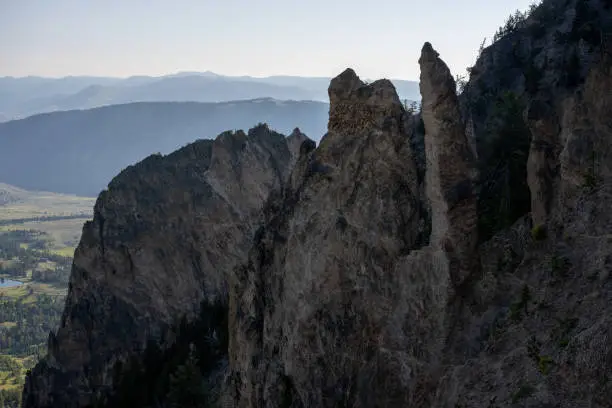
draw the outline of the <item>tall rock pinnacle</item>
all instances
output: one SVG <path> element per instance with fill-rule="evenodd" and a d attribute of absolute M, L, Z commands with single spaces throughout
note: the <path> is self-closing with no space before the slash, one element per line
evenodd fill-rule
<path fill-rule="evenodd" d="M 451 277 L 454 285 L 460 285 L 472 272 L 478 240 L 477 235 L 477 198 L 473 184 L 475 169 L 475 159 L 466 134 L 466 128 L 461 116 L 456 90 L 456 85 L 447 66 L 441 59 L 429 42 L 424 44 L 419 62 L 421 70 L 420 81 L 420 89 L 422 97 L 422 115 L 426 131 L 425 141 L 427 165 L 426 180 L 427 194 L 431 203 L 432 223 L 431 244 L 444 250 L 451 259 L 458 262 L 457 268 L 451 268 Z"/>
<path fill-rule="evenodd" d="M 402 389 L 411 374 L 402 364 L 402 344 L 411 344 L 402 334 L 404 311 L 404 302 L 395 302 L 399 296 L 398 283 L 406 274 L 394 269 L 394 260 L 421 245 L 422 210 L 415 162 L 410 145 L 413 120 L 405 111 L 390 81 L 380 80 L 367 84 L 361 81 L 352 69 L 347 69 L 330 82 L 330 114 L 328 132 L 317 149 L 301 156 L 282 197 L 268 203 L 266 224 L 258 233 L 247 264 L 241 269 L 230 291 L 230 359 L 235 398 L 226 405 L 245 408 L 290 406 L 299 407 L 372 406 L 404 406 L 406 394 Z M 397 382 L 385 383 L 383 378 L 398 378 Z"/>

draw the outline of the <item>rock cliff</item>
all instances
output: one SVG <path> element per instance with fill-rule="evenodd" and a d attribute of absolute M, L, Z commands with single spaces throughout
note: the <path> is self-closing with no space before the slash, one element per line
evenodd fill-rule
<path fill-rule="evenodd" d="M 523 21 L 493 45 L 485 49 L 471 72 L 471 79 L 460 98 L 464 114 L 473 118 L 479 154 L 480 169 L 513 168 L 517 162 L 523 165 L 522 181 L 514 183 L 502 177 L 496 178 L 498 196 L 522 198 L 526 187 L 530 197 L 529 205 L 516 212 L 509 228 L 495 228 L 495 236 L 480 246 L 481 276 L 473 284 L 464 309 L 455 319 L 461 329 L 449 338 L 448 365 L 440 379 L 432 406 L 449 407 L 496 407 L 509 406 L 550 407 L 609 407 L 612 400 L 612 384 L 607 374 L 612 366 L 609 321 L 612 286 L 609 261 L 610 197 L 609 151 L 612 132 L 610 117 L 611 62 L 609 41 L 612 13 L 610 1 L 544 1 Z M 492 153 L 492 146 L 513 153 L 504 157 Z M 505 202 L 497 198 L 495 210 L 502 216 Z M 481 174 L 481 188 L 486 185 L 488 174 Z M 504 143 L 513 134 L 517 143 Z M 480 207 L 479 218 L 489 209 Z"/>
<path fill-rule="evenodd" d="M 260 125 L 247 132 L 225 132 L 213 140 L 199 140 L 167 156 L 154 155 L 126 169 L 112 181 L 96 202 L 93 220 L 85 224 L 81 241 L 76 251 L 65 310 L 59 330 L 50 335 L 48 355 L 27 378 L 24 396 L 24 407 L 85 406 L 112 388 L 112 372 L 114 364 L 143 349 L 148 339 L 158 339 L 184 314 L 190 319 L 198 312 L 201 302 L 227 304 L 228 294 L 227 277 L 234 266 L 244 261 L 263 204 L 271 190 L 279 187 L 287 178 L 298 149 L 297 144 L 307 138 L 296 129 L 289 139 Z"/>
<path fill-rule="evenodd" d="M 546 0 L 531 9 L 528 15 L 508 21 L 503 34 L 491 46 L 484 48 L 474 66 L 469 69 L 470 79 L 460 97 L 463 114 L 473 120 L 475 141 L 478 147 L 479 169 L 481 175 L 480 216 L 486 238 L 510 226 L 517 217 L 531 212 L 535 224 L 544 224 L 554 209 L 560 174 L 559 154 L 563 148 L 562 127 L 574 93 L 581 88 L 592 69 L 611 48 L 612 6 L 608 0 Z M 484 219 L 490 216 L 497 220 Z"/>
<path fill-rule="evenodd" d="M 487 175 L 478 174 L 476 157 L 488 167 L 501 165 L 495 156 L 473 154 L 488 143 L 481 118 L 465 114 L 465 95 L 457 99 L 453 79 L 433 48 L 426 43 L 420 58 L 426 168 L 426 195 L 420 194 L 414 127 L 403 112 L 383 80 L 366 85 L 349 69 L 330 83 L 330 130 L 316 150 L 304 150 L 288 185 L 266 206 L 266 224 L 258 233 L 247 264 L 239 269 L 230 290 L 230 396 L 226 406 L 251 407 L 371 406 L 458 407 L 536 406 L 557 407 L 610 407 L 612 384 L 607 373 L 612 367 L 609 317 L 611 296 L 609 231 L 610 179 L 609 175 L 611 60 L 606 47 L 594 48 L 581 59 L 583 78 L 573 82 L 543 81 L 534 90 L 508 86 L 502 102 L 489 114 L 506 123 L 487 129 L 489 136 L 506 142 L 509 135 L 519 134 L 528 141 L 507 145 L 511 154 L 501 157 L 507 176 L 516 177 L 513 154 L 523 163 L 519 188 L 529 188 L 531 217 L 521 211 L 504 213 L 511 225 L 494 229 L 478 248 L 478 198 Z M 565 74 L 552 66 L 546 77 L 563 78 Z M 516 186 L 506 178 L 505 194 L 514 195 Z M 534 22 L 511 35 L 526 37 Z M 480 75 L 476 72 L 469 92 L 475 92 Z M 425 224 L 431 219 L 431 233 L 424 238 Z M 486 52 L 500 53 L 501 44 Z M 570 2 L 569 10 L 583 6 Z M 463 118 L 470 117 L 467 130 Z"/>
<path fill-rule="evenodd" d="M 390 82 L 382 79 L 366 86 L 350 68 L 332 80 L 329 88 L 330 104 L 329 130 L 316 150 L 304 152 L 282 194 L 267 206 L 267 223 L 258 233 L 246 267 L 240 268 L 231 291 L 230 338 L 230 365 L 236 390 L 232 407 L 265 407 L 410 406 L 422 400 L 428 378 L 435 374 L 452 321 L 449 305 L 453 303 L 458 290 L 474 270 L 476 243 L 476 201 L 471 180 L 475 169 L 450 71 L 427 43 L 420 60 L 423 71 L 421 83 L 427 164 L 427 190 L 432 212 L 431 243 L 425 246 L 425 197 L 420 196 L 416 162 L 411 146 L 414 119 L 405 112 Z"/>
<path fill-rule="evenodd" d="M 328 132 L 317 147 L 297 130 L 287 139 L 260 127 L 248 133 L 226 133 L 213 142 L 199 142 L 165 158 L 153 157 L 120 175 L 98 200 L 94 221 L 87 224 L 77 254 L 62 328 L 49 341 L 49 357 L 34 370 L 25 387 L 26 407 L 90 402 L 92 392 L 105 392 L 113 360 L 142 349 L 146 337 L 155 337 L 178 316 L 194 314 L 199 301 L 222 303 L 227 313 L 227 361 L 216 384 L 220 406 L 245 408 L 368 407 L 611 407 L 612 395 L 612 278 L 611 204 L 612 62 L 604 34 L 609 30 L 612 4 L 608 1 L 545 0 L 482 53 L 463 92 L 459 97 L 449 69 L 428 42 L 420 55 L 422 110 L 417 116 L 406 112 L 389 80 L 364 83 L 350 68 L 333 79 L 329 87 L 330 109 Z"/>
<path fill-rule="evenodd" d="M 608 374 L 612 368 L 612 348 L 610 322 L 612 296 L 610 223 L 610 176 L 608 168 L 612 129 L 609 119 L 611 110 L 612 61 L 605 55 L 590 65 L 584 83 L 572 89 L 565 89 L 566 97 L 554 108 L 540 109 L 540 100 L 530 103 L 525 113 L 533 134 L 528 167 L 533 204 L 533 220 L 523 218 L 481 246 L 482 276 L 473 286 L 469 306 L 457 320 L 464 328 L 449 344 L 460 344 L 464 355 L 454 352 L 438 386 L 433 406 L 488 407 L 520 406 L 533 407 L 609 407 L 612 400 L 612 384 Z M 551 141 L 548 149 L 541 148 L 544 139 Z M 531 115 L 537 106 L 538 119 Z"/>

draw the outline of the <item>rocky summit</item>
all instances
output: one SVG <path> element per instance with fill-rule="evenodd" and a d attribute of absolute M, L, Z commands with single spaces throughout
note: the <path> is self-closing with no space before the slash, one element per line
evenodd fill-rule
<path fill-rule="evenodd" d="M 410 146 L 413 134 L 412 118 L 405 112 L 390 82 L 382 80 L 366 85 L 349 69 L 333 80 L 329 89 L 331 105 L 329 131 L 317 149 L 300 157 L 291 181 L 273 204 L 267 220 L 233 289 L 235 313 L 230 314 L 230 364 L 237 387 L 233 407 L 263 407 L 412 406 L 423 400 L 427 381 L 441 364 L 444 341 L 452 327 L 452 307 L 476 257 L 476 196 L 471 181 L 474 164 L 469 148 L 450 71 L 427 43 L 420 58 L 424 71 L 421 81 L 428 172 L 426 197 L 420 195 L 415 158 Z M 431 203 L 431 238 L 425 239 L 426 212 L 424 202 L 428 197 Z"/>
<path fill-rule="evenodd" d="M 297 143 L 308 139 L 296 129 L 289 139 L 261 125 L 247 132 L 225 132 L 213 140 L 200 140 L 166 156 L 154 155 L 126 169 L 112 181 L 96 202 L 93 220 L 85 224 L 81 241 L 76 251 L 65 310 L 59 330 L 50 336 L 48 355 L 32 372 L 25 383 L 24 406 L 33 407 L 85 406 L 108 392 L 112 386 L 113 370 L 118 361 L 125 361 L 131 353 L 142 351 L 148 340 L 160 338 L 173 323 L 185 315 L 191 320 L 199 311 L 201 302 L 228 304 L 228 275 L 234 266 L 243 262 L 263 204 L 270 192 L 285 181 L 299 148 Z"/>
<path fill-rule="evenodd" d="M 612 168 L 612 50 L 606 41 L 612 15 L 610 1 L 549 0 L 509 22 L 481 53 L 459 95 L 450 70 L 429 42 L 419 55 L 421 112 L 406 111 L 389 80 L 365 83 L 349 68 L 331 81 L 328 131 L 317 146 L 297 130 L 287 139 L 261 125 L 248 132 L 223 133 L 214 141 L 199 141 L 165 157 L 153 156 L 121 173 L 97 199 L 94 220 L 86 224 L 74 262 L 70 290 L 61 327 L 50 336 L 48 355 L 28 376 L 24 392 L 25 407 L 170 407 L 174 406 L 260 408 L 359 407 L 498 407 L 603 408 L 612 406 L 612 237 Z"/>

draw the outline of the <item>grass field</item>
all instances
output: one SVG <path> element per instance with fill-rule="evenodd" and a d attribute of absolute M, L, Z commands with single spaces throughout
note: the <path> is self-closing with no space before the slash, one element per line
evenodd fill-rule
<path fill-rule="evenodd" d="M 11 372 L 4 371 L 0 371 L 0 390 L 2 389 L 6 390 L 7 389 L 16 388 L 20 386 L 18 382 L 18 378 L 10 373 Z"/>
<path fill-rule="evenodd" d="M 64 296 L 66 293 L 66 289 L 57 287 L 46 283 L 33 282 L 28 278 L 23 279 L 18 279 L 24 284 L 17 286 L 0 288 L 0 296 L 4 296 L 27 303 L 34 302 L 37 296 L 43 294 L 51 296 Z"/>
<path fill-rule="evenodd" d="M 53 239 L 49 241 L 49 249 L 61 255 L 72 257 L 74 250 L 79 242 L 82 231 L 83 224 L 92 217 L 86 216 L 80 218 L 61 220 L 25 222 L 27 223 L 13 224 L 5 227 L 5 230 L 34 230 L 41 231 L 48 234 Z"/>
<path fill-rule="evenodd" d="M 83 197 L 43 192 L 31 192 L 1 183 L 0 184 L 0 221 L 4 221 L 6 225 L 0 225 L 0 232 L 15 230 L 35 230 L 44 232 L 49 235 L 48 249 L 58 255 L 72 257 L 81 235 L 84 222 L 91 219 L 96 198 Z M 42 217 L 52 217 L 55 216 L 71 216 L 76 218 L 54 220 L 32 221 L 24 222 L 20 220 Z M 23 242 L 22 247 L 28 245 Z"/>
<path fill-rule="evenodd" d="M 23 378 L 27 369 L 31 368 L 35 363 L 35 358 L 30 356 L 26 357 L 18 357 L 6 355 L 0 355 L 3 358 L 10 358 L 15 364 L 17 370 L 12 372 L 7 370 L 0 370 L 0 390 L 5 390 L 21 388 L 23 385 Z"/>
<path fill-rule="evenodd" d="M 87 218 L 91 215 L 95 202 L 95 198 L 83 197 L 45 192 L 34 192 L 28 191 L 1 183 L 0 184 L 0 220 L 14 220 L 37 217 L 82 215 Z"/>

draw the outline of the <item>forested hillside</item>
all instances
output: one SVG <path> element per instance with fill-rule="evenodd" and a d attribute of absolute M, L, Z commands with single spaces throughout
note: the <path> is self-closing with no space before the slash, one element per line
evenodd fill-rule
<path fill-rule="evenodd" d="M 91 215 L 94 200 L 89 198 L 28 191 L 0 183 L 0 408 L 15 408 L 21 399 L 21 390 L 26 371 L 34 366 L 40 357 L 44 355 L 49 333 L 55 329 L 59 323 L 64 305 L 72 263 L 72 256 L 81 234 L 82 225 Z"/>
<path fill-rule="evenodd" d="M 33 116 L 22 120 L 0 123 L 0 181 L 27 189 L 94 196 L 104 189 L 113 176 L 129 165 L 157 152 L 165 154 L 198 139 L 211 139 L 226 130 L 248 128 L 264 121 L 275 130 L 289 134 L 296 127 L 313 139 L 319 139 L 326 131 L 327 104 L 319 102 L 278 101 L 270 99 L 255 100 L 223 103 L 138 103 L 111 106 L 81 111 L 58 112 Z"/>

